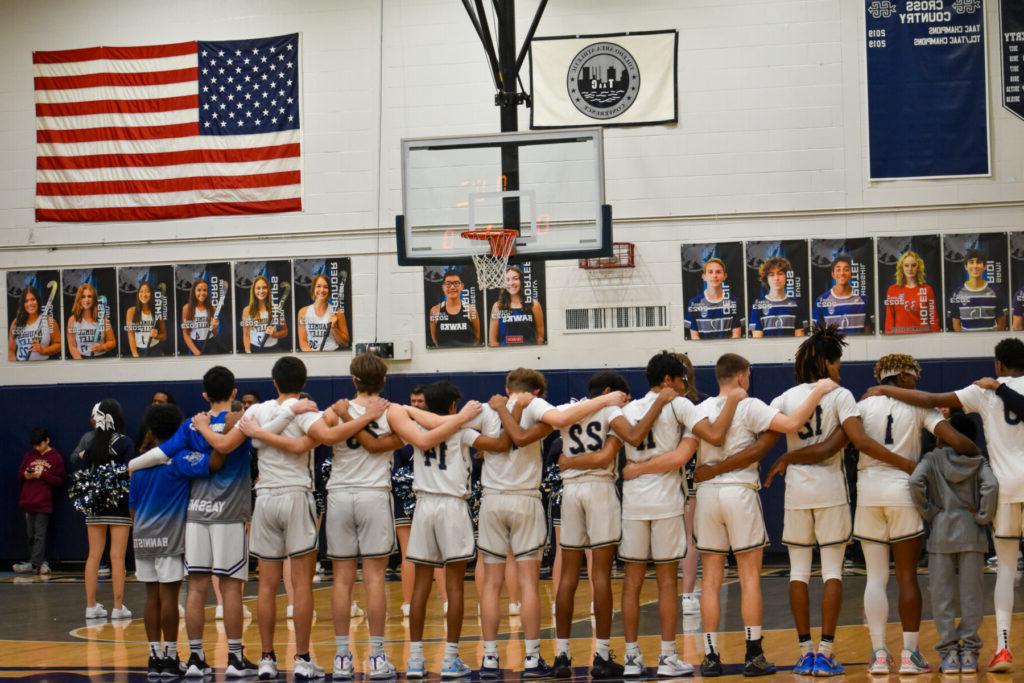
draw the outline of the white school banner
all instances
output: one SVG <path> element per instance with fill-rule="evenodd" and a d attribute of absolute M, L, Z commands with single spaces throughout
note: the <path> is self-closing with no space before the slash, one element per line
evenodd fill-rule
<path fill-rule="evenodd" d="M 677 122 L 677 30 L 649 32 L 533 38 L 530 47 L 530 73 L 532 92 L 531 129 L 548 128 L 662 124 Z"/>

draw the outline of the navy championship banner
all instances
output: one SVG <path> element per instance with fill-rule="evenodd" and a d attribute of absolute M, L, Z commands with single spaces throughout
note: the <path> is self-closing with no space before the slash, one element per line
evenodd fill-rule
<path fill-rule="evenodd" d="M 547 343 L 545 311 L 545 261 L 516 260 L 509 263 L 505 271 L 503 287 L 486 291 L 486 298 L 490 306 L 488 313 L 488 346 L 498 346 L 538 345 Z"/>
<path fill-rule="evenodd" d="M 880 327 L 883 334 L 890 335 L 933 333 L 942 331 L 943 309 L 941 276 L 942 268 L 941 244 L 939 235 L 905 235 L 876 238 Z"/>
<path fill-rule="evenodd" d="M 180 314 L 179 321 L 180 334 L 177 343 L 177 354 L 183 356 L 193 356 L 230 354 L 232 350 L 233 330 L 231 323 L 231 262 L 185 263 L 175 267 L 175 307 Z"/>
<path fill-rule="evenodd" d="M 482 345 L 484 340 L 479 310 L 484 306 L 482 293 L 479 289 L 476 271 L 470 264 L 427 266 L 423 268 L 424 306 L 426 313 L 426 348 L 458 348 Z"/>
<path fill-rule="evenodd" d="M 125 358 L 138 358 L 168 356 L 174 354 L 176 334 L 176 317 L 173 302 L 174 274 L 172 265 L 118 267 L 118 286 L 121 316 L 120 340 L 121 356 Z"/>
<path fill-rule="evenodd" d="M 536 37 L 530 43 L 530 76 L 533 102 L 530 127 L 534 129 L 591 126 L 647 125 L 677 122 L 677 30 L 641 32 L 576 36 Z"/>
<path fill-rule="evenodd" d="M 872 334 L 874 329 L 874 287 L 872 274 L 874 261 L 873 244 L 871 238 L 852 238 L 848 239 L 827 239 L 811 240 L 810 247 L 811 256 L 812 320 L 816 323 L 836 324 L 844 334 L 852 335 Z"/>
<path fill-rule="evenodd" d="M 809 322 L 808 283 L 808 246 L 806 240 L 775 240 L 771 241 L 754 241 L 745 243 L 747 297 L 750 307 L 747 323 L 748 330 L 752 338 L 806 336 Z"/>
<path fill-rule="evenodd" d="M 6 273 L 8 324 L 8 362 L 15 362 L 45 360 L 60 360 L 63 343 L 62 328 L 61 299 L 58 295 L 60 287 L 60 273 L 56 270 L 36 270 L 32 271 L 10 271 Z"/>
<path fill-rule="evenodd" d="M 1009 239 L 1011 279 L 1013 291 L 1011 299 L 1011 329 L 1015 331 L 1024 330 L 1024 232 L 1018 232 L 1009 234 Z"/>
<path fill-rule="evenodd" d="M 292 307 L 291 263 L 287 260 L 267 261 L 241 261 L 234 264 L 234 289 L 238 299 L 235 306 L 235 319 L 237 327 L 236 353 L 286 353 L 292 351 L 292 340 L 290 323 Z"/>
<path fill-rule="evenodd" d="M 316 259 L 297 259 L 293 261 L 293 284 L 295 288 L 295 306 L 296 310 L 295 327 L 299 352 L 327 352 L 351 349 L 351 329 L 352 306 L 351 269 L 350 258 L 331 257 Z"/>
<path fill-rule="evenodd" d="M 727 242 L 720 243 L 682 244 L 681 249 L 682 281 L 684 308 L 684 326 L 687 338 L 691 340 L 740 338 L 744 333 L 746 310 L 743 282 L 743 242 Z"/>
<path fill-rule="evenodd" d="M 61 275 L 63 298 L 63 307 L 66 323 L 67 358 L 77 360 L 117 356 L 117 336 L 115 331 L 119 326 L 118 317 L 116 273 L 114 268 L 63 269 Z"/>
<path fill-rule="evenodd" d="M 969 234 L 947 234 L 942 237 L 944 254 L 946 311 L 949 332 L 968 332 L 1007 329 L 1008 285 L 1008 241 L 1006 233 L 973 233 Z"/>
<path fill-rule="evenodd" d="M 865 0 L 870 171 L 872 180 L 956 176 L 985 175 L 990 174 L 983 0 Z"/>
<path fill-rule="evenodd" d="M 1002 65 L 1002 96 L 1003 106 L 1024 121 L 1024 99 L 1022 91 L 1022 64 L 1024 64 L 1024 3 L 1019 0 L 1000 0 L 1000 37 Z"/>

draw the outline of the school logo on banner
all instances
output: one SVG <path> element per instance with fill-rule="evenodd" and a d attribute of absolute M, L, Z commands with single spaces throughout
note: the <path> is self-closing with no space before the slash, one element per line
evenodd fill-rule
<path fill-rule="evenodd" d="M 640 85 L 640 72 L 635 59 L 625 48 L 613 42 L 600 42 L 588 46 L 579 52 L 570 65 L 567 78 L 569 94 L 575 107 L 581 112 L 592 118 L 602 120 L 610 119 L 620 115 L 635 102 Z"/>
<path fill-rule="evenodd" d="M 677 31 L 672 31 L 534 38 L 530 45 L 530 65 L 533 105 L 531 109 L 531 128 L 577 127 L 599 125 L 645 125 L 676 122 L 678 118 L 676 77 Z"/>

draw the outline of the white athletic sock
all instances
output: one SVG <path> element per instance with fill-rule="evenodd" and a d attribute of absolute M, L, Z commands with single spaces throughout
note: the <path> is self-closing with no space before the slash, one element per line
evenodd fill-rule
<path fill-rule="evenodd" d="M 919 646 L 919 632 L 903 632 L 903 648 L 912 651 L 917 651 Z"/>
<path fill-rule="evenodd" d="M 749 626 L 745 627 L 745 636 L 747 641 L 756 641 L 761 639 L 762 635 L 761 636 L 762 628 L 759 624 L 756 626 Z"/>
<path fill-rule="evenodd" d="M 170 657 L 177 658 L 177 641 L 166 643 L 165 650 L 165 656 Z"/>
<path fill-rule="evenodd" d="M 1011 624 L 1014 599 L 1014 583 L 1016 571 L 1019 540 L 1013 539 L 996 539 L 994 543 L 998 559 L 997 574 L 994 593 L 994 601 L 996 621 L 997 650 L 1008 647 L 1008 643 Z"/>
<path fill-rule="evenodd" d="M 889 609 L 886 589 L 889 577 L 889 548 L 886 544 L 867 542 L 861 542 L 866 568 L 866 581 L 863 599 L 863 608 L 873 650 L 886 649 L 885 632 Z"/>
<path fill-rule="evenodd" d="M 595 644 L 595 652 L 601 657 L 606 660 L 609 658 L 610 652 L 610 639 L 596 639 Z"/>
<path fill-rule="evenodd" d="M 423 645 L 423 641 L 410 641 L 410 658 L 416 658 L 423 659 L 424 654 Z"/>
<path fill-rule="evenodd" d="M 336 650 L 336 655 L 339 656 L 350 655 L 349 636 L 335 636 Z"/>
<path fill-rule="evenodd" d="M 813 640 L 809 638 L 799 640 L 799 647 L 802 655 L 813 653 L 814 649 Z"/>
<path fill-rule="evenodd" d="M 539 657 L 540 642 L 539 639 L 532 640 L 526 639 L 524 641 L 526 657 Z"/>
<path fill-rule="evenodd" d="M 201 659 L 205 659 L 205 655 L 203 647 L 202 640 L 200 639 L 198 640 L 190 640 L 189 643 L 190 650 L 190 654 L 197 654 Z"/>
<path fill-rule="evenodd" d="M 370 636 L 371 652 L 371 656 L 382 656 L 385 654 L 384 649 L 384 636 Z"/>
<path fill-rule="evenodd" d="M 490 656 L 497 657 L 498 655 L 497 641 L 488 641 L 484 640 L 484 652 L 485 656 Z"/>
<path fill-rule="evenodd" d="M 556 655 L 560 655 L 563 654 L 568 655 L 569 651 L 569 639 L 556 638 Z"/>
<path fill-rule="evenodd" d="M 833 641 L 825 638 L 822 638 L 819 644 L 818 652 L 823 655 L 827 657 L 831 656 L 832 653 Z"/>
<path fill-rule="evenodd" d="M 459 654 L 459 642 L 446 642 L 444 652 L 444 662 L 452 662 Z"/>
<path fill-rule="evenodd" d="M 159 658 L 162 657 L 162 643 L 158 641 L 150 641 L 149 644 L 150 652 L 151 656 Z"/>
<path fill-rule="evenodd" d="M 242 639 L 228 639 L 227 641 L 229 654 L 234 654 L 240 658 L 242 655 L 243 650 Z"/>
<path fill-rule="evenodd" d="M 717 632 L 705 632 L 703 636 L 704 653 L 707 655 L 717 651 L 718 645 L 718 636 Z"/>
<path fill-rule="evenodd" d="M 673 639 L 673 641 L 660 641 L 660 655 L 664 657 L 676 654 L 676 643 Z"/>
<path fill-rule="evenodd" d="M 639 655 L 640 651 L 639 646 L 637 642 L 625 642 L 625 650 L 627 655 Z"/>

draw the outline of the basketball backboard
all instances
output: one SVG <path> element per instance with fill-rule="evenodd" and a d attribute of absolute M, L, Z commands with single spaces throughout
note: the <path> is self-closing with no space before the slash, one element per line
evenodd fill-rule
<path fill-rule="evenodd" d="M 450 264 L 469 260 L 472 255 L 488 251 L 488 243 L 461 237 L 462 231 L 491 227 L 517 229 L 516 255 L 538 259 L 576 258 L 611 255 L 611 209 L 604 202 L 603 138 L 600 128 L 565 131 L 523 132 L 451 137 L 402 139 L 402 192 L 403 214 L 396 218 L 398 261 L 400 265 Z"/>

